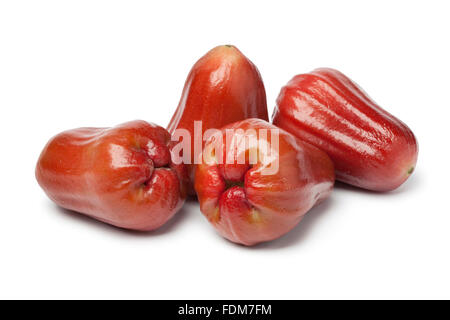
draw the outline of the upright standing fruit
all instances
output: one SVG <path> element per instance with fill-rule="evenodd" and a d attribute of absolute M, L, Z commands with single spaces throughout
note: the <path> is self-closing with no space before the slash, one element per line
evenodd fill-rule
<path fill-rule="evenodd" d="M 208 129 L 214 128 L 218 129 L 230 123 L 249 118 L 255 118 L 268 119 L 265 89 L 259 72 L 255 65 L 242 54 L 236 47 L 229 45 L 223 45 L 212 49 L 195 64 L 188 75 L 178 107 L 168 126 L 168 131 L 172 134 L 178 129 L 185 129 L 190 133 L 191 145 L 190 164 L 188 164 L 188 170 L 191 178 L 190 193 L 194 195 L 193 184 L 193 161 L 198 158 L 201 148 L 194 148 L 196 141 L 202 143 L 202 135 Z M 194 138 L 194 121 L 201 121 L 201 129 L 198 136 Z"/>
<path fill-rule="evenodd" d="M 333 69 L 323 68 L 309 73 L 295 76 L 281 91 L 278 97 L 272 123 L 327 152 L 335 164 L 336 172 L 336 179 L 358 187 L 376 191 L 388 191 L 399 187 L 412 173 L 416 164 L 418 153 L 418 147 L 414 134 L 405 124 L 381 108 L 353 82 L 343 74 Z"/>
<path fill-rule="evenodd" d="M 334 181 L 334 170 L 332 162 L 325 153 L 267 122 L 259 119 L 249 119 L 225 126 L 217 135 L 211 137 L 206 143 L 203 153 L 203 163 L 197 165 L 195 175 L 195 185 L 202 212 L 223 237 L 240 244 L 251 245 L 275 239 L 285 234 L 298 224 L 308 210 L 331 194 Z"/>
<path fill-rule="evenodd" d="M 183 204 L 186 196 L 185 186 L 187 177 L 184 165 L 173 165 L 169 148 L 170 135 L 164 128 L 141 121 L 133 121 L 111 128 L 82 128 L 66 131 L 52 138 L 41 153 L 36 168 L 36 177 L 40 185 L 51 199 L 61 207 L 79 212 L 113 225 L 124 228 L 138 230 L 152 230 L 158 228 L 171 218 Z"/>

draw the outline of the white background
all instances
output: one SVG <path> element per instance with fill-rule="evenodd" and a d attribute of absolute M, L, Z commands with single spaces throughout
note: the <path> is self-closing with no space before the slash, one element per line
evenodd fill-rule
<path fill-rule="evenodd" d="M 450 10 L 448 1 L 271 1 L 94 1 L 0 1 L 0 91 L 1 129 L 0 290 L 0 298 L 270 298 L 450 298 L 449 120 L 450 68 Z M 142 119 L 166 126 L 178 103 L 186 76 L 194 62 L 214 46 L 229 43 L 235 45 L 257 65 L 265 82 L 270 115 L 279 90 L 293 75 L 324 66 L 337 68 L 359 83 L 379 104 L 408 124 L 417 136 L 420 147 L 417 171 L 399 190 L 386 194 L 376 194 L 339 185 L 329 200 L 311 211 L 300 225 L 283 238 L 251 249 L 235 245 L 219 237 L 201 214 L 195 202 L 188 203 L 174 219 L 158 231 L 145 234 L 123 231 L 59 209 L 47 198 L 34 179 L 34 166 L 41 150 L 49 138 L 60 131 L 81 126 L 110 126 L 134 119 Z"/>

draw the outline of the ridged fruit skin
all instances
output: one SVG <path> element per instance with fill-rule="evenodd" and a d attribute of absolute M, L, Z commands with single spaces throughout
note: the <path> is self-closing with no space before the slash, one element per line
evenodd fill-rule
<path fill-rule="evenodd" d="M 217 159 L 221 156 L 219 151 L 212 152 L 208 149 L 215 139 L 209 139 L 206 143 L 203 156 L 207 158 L 208 151 L 216 161 L 199 163 L 195 171 L 195 185 L 202 213 L 223 237 L 233 242 L 248 246 L 275 239 L 285 234 L 298 224 L 308 210 L 331 194 L 334 182 L 334 168 L 331 160 L 325 153 L 267 122 L 259 119 L 248 119 L 226 126 L 221 130 L 222 142 L 216 150 L 223 150 L 223 159 L 222 164 Z M 272 154 L 259 149 L 263 156 L 258 156 L 256 164 L 250 165 L 248 154 L 251 144 L 240 143 L 233 147 L 225 146 L 227 129 L 244 129 L 244 135 L 237 130 L 232 135 L 233 139 L 240 137 L 254 137 L 258 142 L 262 139 L 273 142 L 268 133 L 266 140 L 260 133 L 259 129 L 279 130 L 279 152 Z M 279 170 L 270 175 L 263 175 L 263 170 L 272 164 L 275 158 L 279 161 Z M 239 154 L 247 154 L 245 164 L 235 161 L 230 163 L 224 162 L 231 153 L 231 158 L 239 159 Z M 248 130 L 255 129 L 256 134 Z"/>
<path fill-rule="evenodd" d="M 208 129 L 219 129 L 225 125 L 249 118 L 257 118 L 268 120 L 268 115 L 265 89 L 259 72 L 255 65 L 240 52 L 235 46 L 223 45 L 214 48 L 196 62 L 187 77 L 179 104 L 167 128 L 172 135 L 177 128 L 187 129 L 191 135 L 191 164 L 188 164 L 188 170 L 191 180 L 189 187 L 189 193 L 194 195 L 193 184 L 193 160 L 199 156 L 194 151 L 194 121 L 202 121 L 202 134 Z"/>
<path fill-rule="evenodd" d="M 416 165 L 418 154 L 418 145 L 414 135 L 407 125 L 380 107 L 355 83 L 339 71 L 327 68 L 321 68 L 307 74 L 297 75 L 285 86 L 281 89 L 273 116 L 273 123 L 303 140 L 325 151 L 333 160 L 336 170 L 336 179 L 354 186 L 375 191 L 389 191 L 397 188 L 406 181 L 413 171 Z"/>
<path fill-rule="evenodd" d="M 122 228 L 145 231 L 158 228 L 171 218 L 181 207 L 186 197 L 185 189 L 187 174 L 184 165 L 174 165 L 171 160 L 171 154 L 169 149 L 170 135 L 164 128 L 142 121 L 132 121 L 110 128 L 80 128 L 63 132 L 52 138 L 44 148 L 38 160 L 35 173 L 39 184 L 52 201 L 61 207 L 79 212 L 101 221 Z"/>

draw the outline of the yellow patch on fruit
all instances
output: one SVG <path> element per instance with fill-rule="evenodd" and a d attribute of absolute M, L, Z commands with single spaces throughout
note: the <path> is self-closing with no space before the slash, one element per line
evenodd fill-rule
<path fill-rule="evenodd" d="M 249 222 L 252 223 L 262 223 L 263 221 L 263 219 L 261 215 L 256 209 L 252 209 L 250 213 L 249 214 Z"/>
<path fill-rule="evenodd" d="M 213 209 L 213 210 L 208 216 L 209 221 L 213 223 L 217 223 L 220 219 L 220 210 L 218 206 L 217 207 Z"/>

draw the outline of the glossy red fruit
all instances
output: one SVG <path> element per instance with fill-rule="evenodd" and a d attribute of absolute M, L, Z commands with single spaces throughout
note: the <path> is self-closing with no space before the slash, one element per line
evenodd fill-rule
<path fill-rule="evenodd" d="M 173 164 L 168 146 L 170 142 L 170 135 L 164 128 L 141 121 L 133 121 L 111 128 L 82 128 L 66 131 L 52 138 L 45 147 L 41 154 L 36 167 L 36 179 L 50 199 L 61 207 L 79 212 L 118 227 L 137 230 L 152 230 L 158 228 L 171 218 L 181 207 L 186 197 L 185 184 L 187 176 L 184 166 Z"/>
<path fill-rule="evenodd" d="M 366 93 L 347 77 L 338 71 L 326 68 L 321 68 L 309 73 L 295 76 L 281 91 L 278 97 L 272 123 L 327 152 L 335 164 L 336 172 L 336 179 L 355 186 L 376 191 L 387 191 L 395 189 L 407 180 L 415 168 L 418 154 L 418 147 L 416 139 L 412 131 L 402 122 L 376 104 Z"/>
<path fill-rule="evenodd" d="M 189 187 L 190 194 L 194 194 L 193 185 L 193 160 L 197 159 L 201 148 L 194 148 L 194 121 L 201 121 L 201 130 L 199 140 L 202 144 L 202 134 L 208 129 L 214 128 L 218 129 L 230 123 L 249 118 L 260 118 L 268 121 L 268 116 L 265 89 L 259 72 L 255 65 L 240 52 L 236 47 L 229 45 L 223 45 L 214 48 L 201 58 L 193 67 L 188 75 L 178 107 L 168 126 L 168 131 L 172 134 L 178 129 L 187 129 L 191 136 L 191 161 L 188 167 L 191 183 Z"/>
<path fill-rule="evenodd" d="M 227 126 L 207 141 L 203 153 L 204 162 L 196 166 L 195 185 L 202 212 L 221 235 L 231 241 L 249 246 L 262 242 L 275 239 L 285 234 L 298 224 L 308 210 L 331 194 L 334 181 L 334 170 L 332 162 L 325 153 L 267 122 L 259 119 L 248 119 Z M 252 150 L 258 151 L 252 162 Z M 264 136 L 261 129 L 268 131 Z M 278 152 L 275 142 L 278 138 Z M 227 130 L 230 138 L 227 143 Z M 276 167 L 278 162 L 278 170 L 271 170 Z"/>

